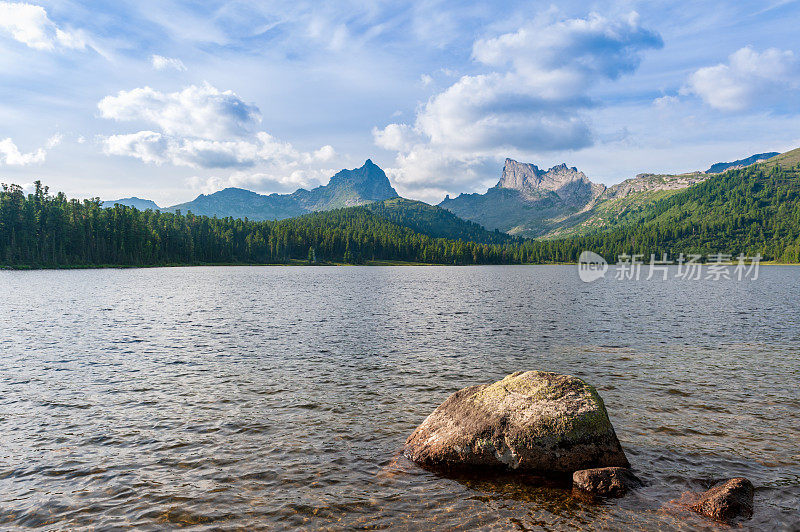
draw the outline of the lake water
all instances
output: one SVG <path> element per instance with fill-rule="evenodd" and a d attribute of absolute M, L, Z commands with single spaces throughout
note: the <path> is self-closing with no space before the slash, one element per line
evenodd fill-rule
<path fill-rule="evenodd" d="M 308 529 L 393 528 L 407 529 L 644 530 L 726 528 L 669 504 L 684 491 L 706 489 L 716 479 L 746 475 L 756 486 L 754 517 L 743 525 L 754 530 L 800 530 L 800 267 L 762 267 L 757 281 L 620 281 L 611 278 L 585 285 L 571 266 L 513 267 L 242 267 L 0 272 L 0 530 L 33 527 L 56 530 L 85 528 Z M 468 385 L 495 381 L 512 372 L 531 368 L 578 375 L 598 387 L 629 459 L 647 485 L 623 498 L 595 506 L 573 498 L 565 488 L 526 485 L 506 476 L 492 479 L 445 478 L 419 468 L 399 455 L 406 436 L 449 394 Z"/>

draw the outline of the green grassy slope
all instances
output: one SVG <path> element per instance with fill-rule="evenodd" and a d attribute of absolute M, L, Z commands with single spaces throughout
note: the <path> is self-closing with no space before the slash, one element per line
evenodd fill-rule
<path fill-rule="evenodd" d="M 598 233 L 611 231 L 623 225 L 629 214 L 645 210 L 659 201 L 671 197 L 685 189 L 675 189 L 673 190 L 649 190 L 634 192 L 627 196 L 610 199 L 598 202 L 592 209 L 569 218 L 541 237 L 546 239 L 563 238 L 588 235 Z"/>
<path fill-rule="evenodd" d="M 784 168 L 791 168 L 800 164 L 800 148 L 798 148 L 776 156 L 768 160 L 764 164 L 767 166 L 780 166 Z"/>

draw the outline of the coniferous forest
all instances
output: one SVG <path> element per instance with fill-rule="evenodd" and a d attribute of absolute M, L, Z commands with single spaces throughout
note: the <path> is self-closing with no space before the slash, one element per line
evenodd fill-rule
<path fill-rule="evenodd" d="M 305 262 L 362 264 L 374 261 L 395 261 L 440 264 L 510 264 L 576 262 L 582 250 L 592 250 L 612 262 L 621 254 L 663 255 L 675 256 L 680 253 L 761 255 L 766 260 L 800 263 L 800 170 L 758 165 L 722 174 L 640 210 L 622 213 L 610 232 L 559 240 L 497 239 L 496 244 L 440 238 L 410 228 L 396 212 L 384 217 L 385 209 L 355 207 L 315 213 L 280 221 L 253 221 L 138 210 L 118 205 L 102 209 L 100 199 L 84 200 L 69 199 L 62 193 L 52 194 L 37 181 L 34 192 L 26 195 L 18 185 L 3 185 L 0 195 L 0 266 L 11 267 L 141 266 L 183 264 L 272 264 Z"/>

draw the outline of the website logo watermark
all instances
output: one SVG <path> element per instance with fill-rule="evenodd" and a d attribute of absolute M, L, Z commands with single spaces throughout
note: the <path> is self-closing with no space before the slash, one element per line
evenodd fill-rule
<path fill-rule="evenodd" d="M 641 254 L 630 255 L 624 254 L 618 256 L 613 271 L 613 278 L 617 280 L 650 280 L 654 278 L 666 280 L 670 277 L 681 280 L 708 280 L 712 281 L 729 280 L 758 280 L 761 257 L 759 254 L 751 257 L 741 254 L 735 257 L 731 254 L 716 253 L 707 256 L 692 254 L 680 254 L 676 259 L 670 259 L 666 253 L 659 258 L 651 253 L 649 261 L 645 261 L 645 256 Z M 578 266 L 579 277 L 584 282 L 589 283 L 605 277 L 611 267 L 602 256 L 590 251 L 583 251 L 579 257 Z"/>
<path fill-rule="evenodd" d="M 610 267 L 607 262 L 602 256 L 590 251 L 583 251 L 580 256 L 578 262 L 579 276 L 582 281 L 589 283 L 604 277 Z"/>

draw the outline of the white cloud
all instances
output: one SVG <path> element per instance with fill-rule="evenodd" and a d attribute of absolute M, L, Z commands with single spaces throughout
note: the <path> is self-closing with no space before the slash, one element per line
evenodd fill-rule
<path fill-rule="evenodd" d="M 245 102 L 231 91 L 221 91 L 206 83 L 199 87 L 193 85 L 175 93 L 163 93 L 148 87 L 119 92 L 117 96 L 108 96 L 98 104 L 102 117 L 122 121 L 136 121 L 154 125 L 156 129 L 111 135 L 103 139 L 104 154 L 132 157 L 148 164 L 161 165 L 168 164 L 199 169 L 240 168 L 253 168 L 260 171 L 252 175 L 266 175 L 264 171 L 282 172 L 286 179 L 303 182 L 299 176 L 310 168 L 326 163 L 336 156 L 335 150 L 329 144 L 311 152 L 301 151 L 263 131 L 253 131 L 260 120 L 260 112 L 256 106 Z M 281 180 L 272 177 L 277 184 Z"/>
<path fill-rule="evenodd" d="M 324 162 L 332 160 L 336 155 L 334 148 L 330 145 L 326 145 L 314 151 L 312 155 L 313 160 Z"/>
<path fill-rule="evenodd" d="M 309 189 L 327 183 L 328 179 L 335 173 L 336 169 L 332 168 L 319 168 L 315 169 L 299 168 L 294 168 L 290 166 L 278 165 L 266 172 L 257 172 L 235 171 L 228 176 L 213 176 L 209 177 L 193 176 L 187 179 L 187 183 L 192 189 L 202 193 L 209 194 L 228 187 L 246 188 L 250 190 L 289 193 L 301 188 Z"/>
<path fill-rule="evenodd" d="M 337 24 L 322 16 L 317 15 L 312 18 L 308 25 L 308 35 L 311 39 L 323 43 L 327 49 L 335 52 L 339 52 L 355 44 L 349 31 L 346 24 L 342 23 Z"/>
<path fill-rule="evenodd" d="M 417 142 L 423 142 L 422 136 L 415 131 L 413 127 L 406 124 L 391 123 L 382 129 L 374 128 L 372 132 L 375 144 L 380 147 L 392 151 L 405 152 L 410 151 Z"/>
<path fill-rule="evenodd" d="M 186 67 L 183 62 L 179 59 L 175 58 L 171 58 L 159 55 L 151 55 L 151 63 L 153 67 L 157 70 L 161 70 L 172 69 L 179 71 L 187 71 Z"/>
<path fill-rule="evenodd" d="M 311 153 L 301 152 L 293 148 L 291 144 L 278 141 L 265 132 L 259 132 L 254 140 L 231 140 L 225 141 L 196 138 L 183 138 L 170 136 L 152 131 L 141 131 L 136 133 L 107 136 L 103 144 L 104 153 L 111 155 L 127 156 L 139 159 L 146 163 L 158 165 L 169 164 L 194 168 L 227 168 L 248 167 L 267 162 L 279 162 L 284 165 L 313 164 L 330 160 L 336 153 L 329 144 Z"/>
<path fill-rule="evenodd" d="M 61 144 L 63 140 L 63 134 L 59 133 L 56 133 L 47 140 L 46 145 L 47 149 L 51 149 Z"/>
<path fill-rule="evenodd" d="M 31 164 L 44 162 L 46 155 L 45 149 L 40 148 L 33 152 L 26 153 L 22 153 L 10 137 L 0 141 L 0 162 L 6 165 L 13 166 L 25 166 Z"/>
<path fill-rule="evenodd" d="M 687 84 L 681 91 L 685 94 L 695 94 L 711 107 L 726 111 L 739 111 L 761 105 L 772 105 L 778 98 L 785 100 L 788 94 L 797 92 L 800 88 L 800 64 L 792 51 L 771 48 L 759 53 L 749 46 L 740 49 L 729 56 L 728 62 L 698 69 L 689 78 Z"/>
<path fill-rule="evenodd" d="M 0 2 L 0 33 L 6 33 L 17 41 L 37 50 L 53 51 L 57 48 L 80 49 L 86 49 L 86 39 L 82 32 L 58 28 L 49 18 L 45 9 L 39 6 L 26 3 Z"/>
<path fill-rule="evenodd" d="M 130 134 L 111 135 L 104 140 L 104 152 L 108 155 L 117 155 L 134 157 L 139 159 L 146 163 L 150 163 L 158 165 L 168 162 L 167 151 L 169 148 L 167 139 L 159 133 L 151 131 L 141 131 L 136 133 Z"/>
<path fill-rule="evenodd" d="M 199 137 L 219 140 L 234 137 L 241 137 L 250 134 L 261 120 L 258 108 L 254 105 L 246 103 L 232 91 L 221 91 L 207 83 L 201 86 L 190 85 L 181 91 L 170 93 L 163 93 L 146 86 L 128 91 L 121 91 L 115 96 L 107 96 L 97 104 L 102 117 L 119 121 L 138 121 L 158 126 L 166 135 Z"/>
<path fill-rule="evenodd" d="M 661 109 L 666 109 L 673 105 L 677 104 L 680 100 L 677 96 L 669 95 L 664 95 L 653 100 L 653 104 L 656 108 Z"/>
<path fill-rule="evenodd" d="M 502 35 L 496 38 L 479 40 L 473 46 L 473 56 L 483 64 L 497 66 L 511 65 L 526 85 L 527 93 L 549 100 L 561 100 L 583 97 L 590 84 L 605 78 L 614 79 L 625 73 L 635 70 L 639 65 L 642 50 L 662 46 L 659 35 L 640 27 L 638 15 L 634 12 L 623 18 L 614 20 L 593 13 L 585 19 L 572 19 L 545 24 L 537 23 L 524 27 L 516 32 Z"/>
<path fill-rule="evenodd" d="M 425 186 L 432 191 L 456 185 L 478 186 L 483 180 L 480 167 L 490 160 L 517 153 L 539 154 L 554 151 L 583 148 L 592 144 L 594 137 L 582 113 L 593 106 L 590 96 L 591 87 L 601 81 L 615 79 L 637 68 L 644 49 L 661 47 L 662 42 L 658 35 L 640 26 L 638 16 L 633 13 L 621 19 L 610 19 L 594 14 L 584 19 L 556 20 L 541 20 L 495 38 L 477 40 L 473 46 L 473 59 L 484 67 L 490 67 L 489 73 L 464 76 L 445 90 L 435 95 L 419 108 L 414 124 L 392 124 L 372 132 L 378 147 L 397 152 L 397 168 L 390 169 L 400 186 Z"/>

